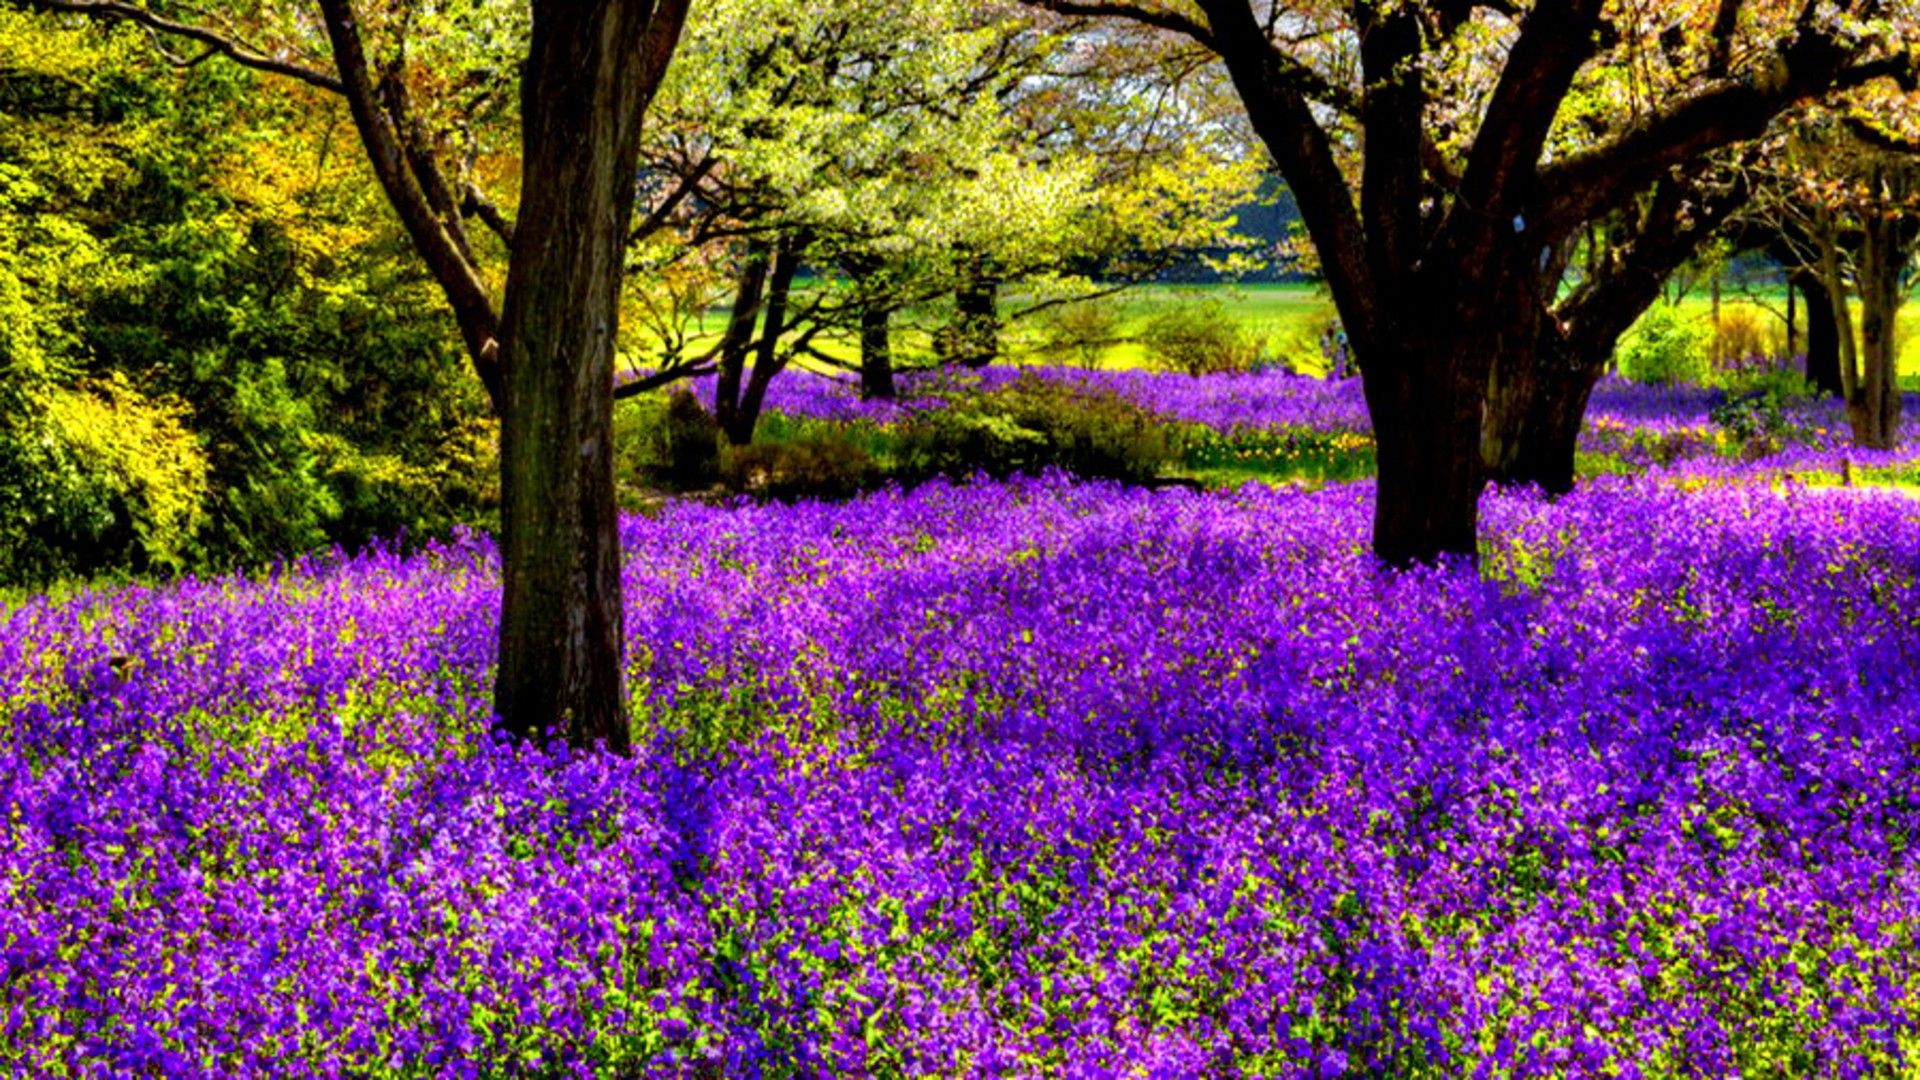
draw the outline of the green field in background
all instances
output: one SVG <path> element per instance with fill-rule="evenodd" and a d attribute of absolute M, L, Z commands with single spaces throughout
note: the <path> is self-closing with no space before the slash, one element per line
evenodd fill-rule
<path fill-rule="evenodd" d="M 1138 336 L 1157 312 L 1182 303 L 1220 304 L 1223 315 L 1236 321 L 1245 331 L 1264 340 L 1270 355 L 1311 346 L 1332 305 L 1320 287 L 1302 284 L 1263 284 L 1255 285 L 1144 285 L 1100 301 L 1114 310 L 1121 340 L 1102 349 L 1095 366 L 1111 369 L 1152 367 L 1152 359 Z M 1003 342 L 1007 360 L 1024 364 L 1078 364 L 1078 357 L 1063 357 L 1046 345 L 1047 318 L 1038 316 L 1010 321 Z M 1750 311 L 1784 347 L 1785 290 L 1751 291 L 1723 295 L 1722 312 Z M 1900 316 L 1901 375 L 1920 380 L 1920 306 L 1909 305 Z M 910 316 L 900 320 L 895 348 L 903 366 L 928 359 L 931 346 L 927 330 Z M 817 349 L 849 367 L 857 362 L 857 342 L 850 336 L 816 339 Z M 1681 298 L 1677 306 L 1688 317 L 1710 323 L 1713 303 L 1704 291 Z M 715 343 L 726 315 L 717 310 L 708 316 L 703 333 L 691 343 L 695 350 Z M 1799 346 L 1804 349 L 1805 308 L 1798 310 Z M 1021 308 L 1021 301 L 1014 297 L 1003 306 L 1010 312 Z M 801 366 L 824 368 L 831 366 L 806 359 Z"/>

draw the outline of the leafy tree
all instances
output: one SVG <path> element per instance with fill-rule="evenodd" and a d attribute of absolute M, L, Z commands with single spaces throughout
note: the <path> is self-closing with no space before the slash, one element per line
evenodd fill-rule
<path fill-rule="evenodd" d="M 686 63 L 665 89 L 647 147 L 654 207 L 641 232 L 668 239 L 662 263 L 686 263 L 690 252 L 719 247 L 730 253 L 704 262 L 733 264 L 727 332 L 700 355 L 670 354 L 663 373 L 632 384 L 636 391 L 686 371 L 717 370 L 715 413 L 734 443 L 749 441 L 768 381 L 797 356 L 832 365 L 841 361 L 818 345 L 828 337 L 859 340 L 863 385 L 873 397 L 891 393 L 897 317 L 941 298 L 971 295 L 991 311 L 999 284 L 1019 281 L 1052 304 L 1091 291 L 1076 263 L 1121 273 L 1149 273 L 1177 252 L 1221 244 L 1230 226 L 1225 214 L 1255 183 L 1258 169 L 1243 156 L 1215 158 L 1167 139 L 1149 145 L 1141 129 L 1122 129 L 1121 114 L 1147 108 L 1113 82 L 1096 95 L 1071 39 L 1021 16 L 1017 6 L 945 2 L 881 8 L 856 0 L 800 7 L 738 0 L 704 6 L 690 29 Z M 1095 100 L 1116 129 L 1087 142 Z M 704 307 L 661 300 L 646 306 L 690 318 Z M 685 278 L 656 273 L 661 289 L 674 294 Z M 995 286 L 981 298 L 983 268 L 989 268 Z M 687 336 L 670 330 L 657 336 L 679 345 Z M 1131 140 L 1132 155 L 1116 152 L 1122 139 Z"/>
<path fill-rule="evenodd" d="M 1477 504 L 1487 476 L 1481 449 L 1489 381 L 1497 356 L 1534 352 L 1559 283 L 1553 264 L 1590 222 L 1619 212 L 1677 168 L 1684 170 L 1712 152 L 1760 136 L 1774 116 L 1802 102 L 1890 77 L 1912 80 L 1911 17 L 1878 2 L 1765 4 L 1729 0 L 1650 7 L 1588 0 L 1551 3 L 1375 2 L 1284 5 L 1231 0 L 1029 0 L 1056 13 L 1122 18 L 1154 32 L 1178 34 L 1211 50 L 1230 73 L 1252 128 L 1289 184 L 1361 367 L 1378 443 L 1379 475 L 1373 549 L 1392 564 L 1477 552 Z M 1589 372 L 1534 355 L 1523 366 L 1537 388 L 1528 400 L 1582 402 Z"/>
<path fill-rule="evenodd" d="M 428 10 L 409 5 L 358 8 L 349 0 L 319 0 L 319 26 L 276 10 L 94 0 L 26 0 L 31 8 L 126 22 L 262 72 L 284 76 L 344 98 L 376 179 L 453 311 L 473 364 L 501 416 L 503 603 L 495 703 L 503 730 L 525 737 L 564 736 L 575 746 L 627 747 L 618 538 L 612 451 L 613 355 L 642 119 L 678 44 L 688 0 L 614 0 L 590 5 L 538 0 L 530 8 L 486 5 Z M 499 104 L 517 90 L 521 200 L 512 222 L 479 189 L 480 152 L 507 115 Z M 506 280 L 496 306 L 484 259 L 464 225 L 470 216 L 486 222 L 508 246 Z"/>
<path fill-rule="evenodd" d="M 1833 334 L 1835 383 L 1847 405 L 1854 442 L 1862 447 L 1887 448 L 1895 445 L 1901 410 L 1898 386 L 1896 330 L 1899 310 L 1911 285 L 1916 252 L 1920 250 L 1920 142 L 1884 119 L 1910 116 L 1911 102 L 1899 98 L 1875 110 L 1863 102 L 1843 111 L 1809 109 L 1782 137 L 1776 153 L 1754 168 L 1752 182 L 1760 189 L 1749 220 L 1763 223 L 1799 273 L 1810 280 L 1809 297 L 1824 303 L 1823 319 Z M 1851 302 L 1857 295 L 1861 310 L 1857 334 Z"/>

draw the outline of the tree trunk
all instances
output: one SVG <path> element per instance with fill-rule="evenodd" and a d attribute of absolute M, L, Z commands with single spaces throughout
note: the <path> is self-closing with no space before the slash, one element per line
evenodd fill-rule
<path fill-rule="evenodd" d="M 739 414 L 747 360 L 759 322 L 770 266 L 770 249 L 763 243 L 756 241 L 749 246 L 740 269 L 728 324 L 719 347 L 713 414 L 722 431 L 729 432 L 739 425 Z"/>
<path fill-rule="evenodd" d="M 991 276 L 982 260 L 976 259 L 962 285 L 955 292 L 955 321 L 949 331 L 949 360 L 977 369 L 988 366 L 998 359 L 1000 351 L 1000 319 L 998 305 L 998 282 Z"/>
<path fill-rule="evenodd" d="M 1806 376 L 1815 388 L 1827 396 L 1840 397 L 1843 393 L 1840 372 L 1840 346 L 1831 298 L 1818 275 L 1808 270 L 1800 270 L 1793 275 L 1791 287 L 1805 299 L 1806 343 Z"/>
<path fill-rule="evenodd" d="M 890 340 L 890 312 L 883 307 L 871 306 L 861 311 L 861 393 L 864 400 L 893 400 L 896 396 L 896 390 Z"/>
<path fill-rule="evenodd" d="M 1897 318 L 1900 305 L 1902 272 L 1907 260 L 1906 246 L 1901 242 L 1902 221 L 1888 214 L 1870 214 L 1864 228 L 1859 273 L 1862 308 L 1860 357 L 1862 364 L 1859 380 L 1848 406 L 1856 446 L 1873 449 L 1891 449 L 1896 445 L 1901 406 L 1897 383 Z M 1876 175 L 1875 190 L 1883 190 L 1880 176 Z"/>
<path fill-rule="evenodd" d="M 1485 479 L 1480 452 L 1487 370 L 1479 344 L 1457 339 L 1438 348 L 1404 345 L 1390 354 L 1362 356 L 1362 380 L 1375 432 L 1378 475 L 1373 538 L 1374 553 L 1388 564 L 1398 566 L 1433 562 L 1446 555 L 1476 560 L 1478 505 Z"/>
<path fill-rule="evenodd" d="M 1491 480 L 1504 486 L 1536 486 L 1551 496 L 1569 493 L 1574 485 L 1579 436 L 1590 397 L 1613 351 L 1611 338 L 1604 348 L 1575 348 L 1551 331 L 1543 332 L 1532 354 L 1532 376 L 1523 397 L 1490 397 L 1483 453 Z"/>
<path fill-rule="evenodd" d="M 767 290 L 766 308 L 761 335 L 756 347 L 754 365 L 729 425 L 724 429 L 731 445 L 743 446 L 751 444 L 771 381 L 785 368 L 787 360 L 780 352 L 783 337 L 787 331 L 787 315 L 792 285 L 799 267 L 799 247 L 784 243 L 775 256 Z"/>
<path fill-rule="evenodd" d="M 506 287 L 500 340 L 503 375 L 501 542 L 504 580 L 495 704 L 501 729 L 514 735 L 624 751 L 630 746 L 624 682 L 624 629 L 612 449 L 613 358 L 626 235 L 630 224 L 642 115 L 664 61 L 651 37 L 655 4 L 628 0 L 583 4 L 544 0 L 533 6 L 530 50 L 522 76 L 523 196 Z"/>

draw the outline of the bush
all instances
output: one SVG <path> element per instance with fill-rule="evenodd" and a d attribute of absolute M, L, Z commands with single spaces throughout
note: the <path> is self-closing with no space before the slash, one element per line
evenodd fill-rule
<path fill-rule="evenodd" d="M 709 487 L 721 479 L 721 433 L 716 419 L 689 389 L 680 386 L 670 394 L 665 408 L 663 432 L 667 483 L 676 490 L 692 490 Z"/>
<path fill-rule="evenodd" d="M 1150 479 L 1175 457 L 1164 420 L 1120 394 L 1079 384 L 1025 375 L 997 390 L 953 400 L 946 408 L 920 413 L 902 425 L 896 446 L 897 470 L 904 480 L 915 481 L 937 475 L 966 476 L 980 471 L 999 478 L 1019 473 L 1034 474 L 1056 468 L 1084 477 L 1140 482 Z"/>
<path fill-rule="evenodd" d="M 1772 357 L 1785 353 L 1784 335 L 1771 318 L 1749 305 L 1741 304 L 1724 306 L 1713 326 L 1712 358 L 1716 374 L 1737 376 L 1760 366 L 1770 366 Z"/>
<path fill-rule="evenodd" d="M 1195 376 L 1252 371 L 1260 365 L 1266 341 L 1249 333 L 1231 316 L 1224 303 L 1216 299 L 1168 304 L 1152 316 L 1142 330 L 1142 339 L 1153 362 L 1164 370 Z"/>
<path fill-rule="evenodd" d="M 1042 346 L 1049 360 L 1066 359 L 1082 367 L 1095 368 L 1106 351 L 1123 340 L 1120 312 L 1111 301 L 1097 299 L 1076 302 L 1052 308 L 1041 316 L 1040 333 Z"/>
<path fill-rule="evenodd" d="M 1811 396 L 1813 390 L 1801 374 L 1790 366 L 1770 365 L 1748 373 L 1709 413 L 1710 418 L 1746 457 L 1755 457 L 1779 451 L 1788 442 L 1812 442 L 1812 435 L 1790 410 L 1790 406 Z"/>
<path fill-rule="evenodd" d="M 1661 305 L 1647 312 L 1619 344 L 1617 357 L 1622 374 L 1631 380 L 1662 385 L 1697 384 L 1706 381 L 1714 330 L 1700 322 L 1687 319 L 1672 307 Z"/>
<path fill-rule="evenodd" d="M 1320 301 L 1300 317 L 1291 320 L 1273 350 L 1275 357 L 1287 370 L 1299 374 L 1342 378 L 1358 374 L 1338 311 L 1330 302 Z"/>
<path fill-rule="evenodd" d="M 197 439 L 184 425 L 185 406 L 172 400 L 146 398 L 119 376 L 71 388 L 52 388 L 41 401 L 23 400 L 0 434 L 0 579 L 9 584 L 43 584 L 64 576 L 89 576 L 118 569 L 176 571 L 185 567 L 199 529 L 204 525 L 209 497 L 208 463 Z"/>
<path fill-rule="evenodd" d="M 731 448 L 725 456 L 724 483 L 732 490 L 782 499 L 808 497 L 847 498 L 877 486 L 882 475 L 878 464 L 866 448 L 850 434 L 832 430 L 818 430 L 789 441 L 758 441 L 747 446 Z"/>

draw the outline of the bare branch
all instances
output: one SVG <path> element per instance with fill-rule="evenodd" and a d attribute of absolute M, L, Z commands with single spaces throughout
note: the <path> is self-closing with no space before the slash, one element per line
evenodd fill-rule
<path fill-rule="evenodd" d="M 1210 48 L 1217 48 L 1212 29 L 1179 13 L 1111 0 L 1022 0 L 1027 4 L 1063 15 L 1079 17 L 1115 17 L 1184 35 Z"/>
<path fill-rule="evenodd" d="M 463 187 L 460 209 L 463 216 L 476 217 L 489 227 L 510 250 L 513 244 L 514 229 L 513 224 L 476 184 L 468 180 Z"/>

